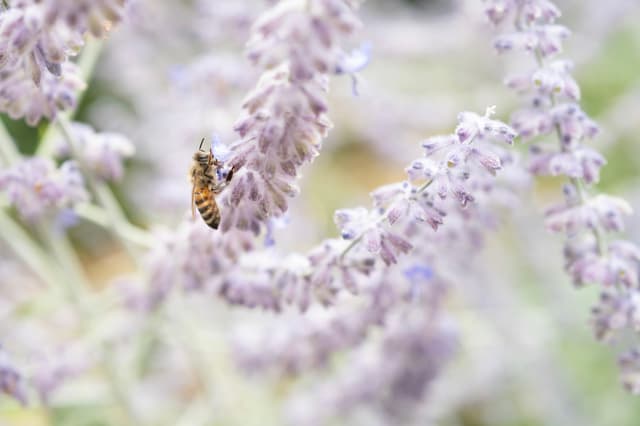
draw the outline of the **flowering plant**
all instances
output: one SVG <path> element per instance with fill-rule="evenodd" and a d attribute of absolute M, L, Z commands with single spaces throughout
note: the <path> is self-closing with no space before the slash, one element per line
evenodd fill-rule
<path fill-rule="evenodd" d="M 519 295 L 531 267 L 505 234 L 530 231 L 537 218 L 528 214 L 533 177 L 565 177 L 561 200 L 543 213 L 547 230 L 565 235 L 564 268 L 576 285 L 598 284 L 601 295 L 591 313 L 597 338 L 627 344 L 619 360 L 626 389 L 638 393 L 640 350 L 635 346 L 640 249 L 620 234 L 632 209 L 628 200 L 595 191 L 608 158 L 586 144 L 601 131 L 580 105 L 581 89 L 570 61 L 557 59 L 570 30 L 557 24 L 561 10 L 549 0 L 486 0 L 469 7 L 479 21 L 483 16 L 503 31 L 493 43 L 499 53 L 521 51 L 532 60 L 514 63 L 518 70 L 504 82 L 524 100 L 506 122 L 495 114 L 508 112 L 510 102 L 482 72 L 486 58 L 470 80 L 452 76 L 469 90 L 444 89 L 447 96 L 402 94 L 399 85 L 431 83 L 433 70 L 411 71 L 411 82 L 385 75 L 393 65 L 415 67 L 406 58 L 438 59 L 438 28 L 451 28 L 447 50 L 482 51 L 487 41 L 463 30 L 471 18 L 457 4 L 436 12 L 429 6 L 395 6 L 416 12 L 409 20 L 373 2 L 363 7 L 358 0 L 287 0 L 179 3 L 144 0 L 0 0 L 0 252 L 0 420 L 20 424 L 67 424 L 152 425 L 239 424 L 409 424 L 439 421 L 465 425 L 469 403 L 500 407 L 507 375 L 530 381 L 528 372 L 513 360 L 520 354 L 542 354 L 552 338 L 535 331 L 537 314 L 552 322 L 556 312 L 532 313 L 530 298 Z M 189 203 L 220 212 L 220 229 L 210 229 Z M 560 279 L 549 265 L 558 257 L 545 248 L 545 280 Z M 552 411 L 539 414 L 540 424 L 559 423 Z M 543 233 L 535 232 L 528 244 L 549 244 Z M 562 424 L 573 424 L 575 413 L 562 411 Z M 191 160 L 194 170 L 191 184 L 185 176 Z M 525 160 L 519 151 L 525 142 L 530 150 Z M 520 421 L 516 413 L 500 425 Z M 196 146 L 204 135 L 211 143 Z M 596 350 L 584 342 L 581 351 Z"/>

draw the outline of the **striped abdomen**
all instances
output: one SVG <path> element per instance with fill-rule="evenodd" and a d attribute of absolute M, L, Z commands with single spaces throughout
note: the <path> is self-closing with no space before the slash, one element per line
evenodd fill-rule
<path fill-rule="evenodd" d="M 194 192 L 194 200 L 197 208 L 205 223 L 213 229 L 217 229 L 219 225 L 221 217 L 220 216 L 220 212 L 215 199 L 214 194 L 207 185 L 200 185 Z"/>

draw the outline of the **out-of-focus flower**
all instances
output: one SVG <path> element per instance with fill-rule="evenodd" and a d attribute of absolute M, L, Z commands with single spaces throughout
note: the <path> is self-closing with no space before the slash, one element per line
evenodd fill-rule
<path fill-rule="evenodd" d="M 632 213 L 631 207 L 626 200 L 616 197 L 601 194 L 580 203 L 560 204 L 553 206 L 547 210 L 545 215 L 547 228 L 555 232 L 565 232 L 572 234 L 585 229 L 595 229 L 600 228 L 610 231 L 621 231 L 624 227 L 624 216 Z"/>
<path fill-rule="evenodd" d="M 52 119 L 59 110 L 73 108 L 76 104 L 77 92 L 85 87 L 79 76 L 77 68 L 68 59 L 76 55 L 84 43 L 84 34 L 90 32 L 94 35 L 100 37 L 122 16 L 125 0 L 107 0 L 103 1 L 87 0 L 72 1 L 60 0 L 9 0 L 0 11 L 0 32 L 3 41 L 0 45 L 0 111 L 6 112 L 14 118 L 25 117 L 29 125 L 34 125 L 44 117 Z"/>
<path fill-rule="evenodd" d="M 640 395 L 640 349 L 634 348 L 624 353 L 619 357 L 618 362 L 621 372 L 623 384 L 629 392 L 635 395 Z"/>
<path fill-rule="evenodd" d="M 24 118 L 29 125 L 35 125 L 43 118 L 53 119 L 58 111 L 75 108 L 77 104 L 77 93 L 85 88 L 85 83 L 80 79 L 77 66 L 72 63 L 65 63 L 60 66 L 63 71 L 59 77 L 48 73 L 44 74 L 38 87 L 18 71 L 12 72 L 0 69 L 0 111 L 4 111 L 13 119 Z"/>
<path fill-rule="evenodd" d="M 565 257 L 567 270 L 576 285 L 591 283 L 601 286 L 601 302 L 593 309 L 594 327 L 597 338 L 604 339 L 627 330 L 638 331 L 638 277 L 640 269 L 640 249 L 633 243 L 626 241 L 607 242 L 607 233 L 623 231 L 624 216 L 632 213 L 631 205 L 623 199 L 603 194 L 589 195 L 589 185 L 599 182 L 600 170 L 607 161 L 600 153 L 584 145 L 600 131 L 598 125 L 583 112 L 577 103 L 580 99 L 580 88 L 571 73 L 573 67 L 570 61 L 553 58 L 562 50 L 562 41 L 571 34 L 568 29 L 554 23 L 560 15 L 559 9 L 549 0 L 486 0 L 486 14 L 494 24 L 500 25 L 509 17 L 514 23 L 515 31 L 499 36 L 495 44 L 497 51 L 522 50 L 533 53 L 537 63 L 533 71 L 508 77 L 504 83 L 526 99 L 526 105 L 512 116 L 513 127 L 526 139 L 536 138 L 555 132 L 557 139 L 556 146 L 536 146 L 531 149 L 532 159 L 529 169 L 536 175 L 566 176 L 570 179 L 564 188 L 564 201 L 549 208 L 546 212 L 546 225 L 549 230 L 566 234 Z M 621 363 L 623 379 L 630 390 L 637 392 L 636 384 L 631 384 L 638 376 L 630 375 L 628 367 L 635 368 L 633 357 L 622 358 L 628 360 Z"/>
<path fill-rule="evenodd" d="M 93 173 L 98 177 L 104 180 L 112 181 L 116 181 L 122 178 L 124 171 L 123 160 L 135 154 L 135 146 L 123 135 L 115 133 L 97 133 L 90 126 L 79 123 L 74 123 L 71 129 L 73 138 L 78 145 L 78 160 Z M 61 158 L 72 157 L 72 153 L 67 141 L 61 140 L 57 150 L 57 156 Z"/>
<path fill-rule="evenodd" d="M 371 346 L 365 346 L 348 358 L 345 367 L 339 370 L 337 377 L 332 377 L 314 388 L 309 392 L 299 395 L 289 404 L 288 419 L 291 424 L 324 425 L 337 418 L 346 418 L 359 407 L 367 407 L 371 409 L 388 424 L 396 424 L 410 419 L 413 411 L 424 399 L 433 381 L 455 350 L 455 336 L 443 321 L 435 319 L 429 315 L 434 312 L 424 308 L 420 310 L 416 309 L 396 318 L 381 331 L 382 337 Z"/>
<path fill-rule="evenodd" d="M 79 345 L 71 343 L 67 348 L 58 348 L 54 351 L 37 355 L 33 360 L 33 366 L 30 370 L 29 374 L 30 382 L 37 392 L 43 404 L 48 404 L 57 389 L 68 380 L 80 374 L 91 366 L 96 361 L 86 350 L 81 350 Z"/>
<path fill-rule="evenodd" d="M 24 380 L 22 374 L 16 369 L 8 355 L 0 345 L 0 392 L 4 393 L 14 398 L 23 404 L 26 404 L 27 400 L 26 390 Z"/>
<path fill-rule="evenodd" d="M 34 157 L 22 161 L 11 168 L 0 173 L 0 190 L 5 191 L 11 203 L 25 220 L 32 222 L 37 220 L 47 213 L 57 213 L 63 210 L 72 208 L 75 203 L 85 201 L 89 198 L 84 185 L 84 180 L 75 162 L 67 161 L 57 168 L 51 159 Z"/>

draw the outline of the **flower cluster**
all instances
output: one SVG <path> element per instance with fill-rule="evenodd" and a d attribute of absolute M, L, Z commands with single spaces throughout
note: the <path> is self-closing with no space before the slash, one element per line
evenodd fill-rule
<path fill-rule="evenodd" d="M 599 304 L 593 308 L 594 328 L 599 339 L 611 338 L 625 330 L 637 330 L 640 250 L 633 242 L 608 240 L 606 233 L 623 231 L 624 217 L 632 212 L 630 205 L 623 199 L 605 194 L 589 195 L 588 186 L 598 182 L 601 168 L 607 162 L 601 154 L 585 144 L 598 133 L 598 125 L 579 107 L 580 88 L 571 74 L 572 64 L 555 56 L 562 51 L 562 42 L 570 33 L 568 29 L 556 23 L 561 11 L 549 0 L 494 0 L 486 2 L 486 14 L 494 24 L 499 25 L 508 20 L 515 22 L 515 30 L 498 37 L 494 45 L 499 52 L 522 50 L 530 53 L 536 59 L 536 66 L 529 72 L 508 77 L 504 83 L 525 98 L 525 105 L 511 116 L 513 125 L 523 139 L 537 141 L 531 149 L 530 172 L 543 176 L 566 176 L 569 180 L 564 189 L 564 201 L 546 210 L 546 226 L 550 231 L 566 234 L 565 257 L 567 270 L 576 285 L 600 284 L 601 296 Z M 637 367 L 637 362 L 630 361 L 632 357 L 624 356 L 621 360 L 627 387 L 635 392 L 639 389 L 638 383 L 630 384 L 631 379 L 638 381 L 638 374 L 630 374 L 629 370 Z M 556 144 L 536 143 L 554 133 L 557 139 Z"/>
<path fill-rule="evenodd" d="M 367 251 L 371 254 L 380 257 L 386 265 L 396 263 L 397 256 L 413 247 L 406 238 L 414 234 L 415 224 L 426 224 L 435 231 L 442 225 L 448 212 L 457 208 L 466 209 L 482 192 L 489 192 L 494 188 L 493 178 L 504 162 L 511 161 L 509 152 L 493 142 L 498 141 L 511 145 L 516 135 L 514 130 L 505 124 L 490 118 L 494 108 L 489 108 L 484 116 L 469 112 L 460 113 L 454 134 L 432 137 L 423 142 L 425 157 L 414 160 L 406 169 L 408 180 L 380 187 L 372 192 L 374 209 L 370 211 L 362 208 L 340 210 L 336 212 L 335 219 L 344 239 L 356 242 L 363 241 Z M 390 231 L 391 226 L 401 230 L 400 234 Z"/>
<path fill-rule="evenodd" d="M 339 377 L 323 382 L 306 395 L 294 399 L 289 406 L 289 424 L 324 425 L 337 418 L 349 418 L 357 408 L 362 406 L 375 410 L 379 417 L 385 419 L 385 424 L 403 424 L 409 420 L 428 392 L 431 385 L 445 363 L 449 361 L 456 347 L 455 336 L 446 324 L 431 317 L 428 311 L 412 310 L 410 315 L 406 315 L 387 325 L 380 340 L 376 342 L 373 357 L 370 347 L 365 347 L 348 358 L 346 365 L 341 371 Z"/>
<path fill-rule="evenodd" d="M 257 86 L 247 97 L 243 106 L 246 113 L 234 127 L 242 139 L 233 145 L 230 164 L 239 170 L 229 188 L 221 198 L 225 207 L 221 228 L 224 232 L 234 227 L 257 233 L 265 219 L 282 215 L 288 208 L 287 198 L 297 195 L 296 179 L 302 165 L 309 162 L 318 154 L 322 140 L 331 124 L 326 115 L 327 75 L 343 71 L 339 66 L 346 55 L 340 47 L 341 41 L 353 33 L 360 25 L 355 13 L 357 2 L 350 0 L 311 0 L 306 2 L 279 2 L 257 20 L 254 26 L 248 54 L 251 61 L 264 71 Z"/>
<path fill-rule="evenodd" d="M 16 368 L 13 364 L 8 354 L 7 354 L 0 345 L 0 392 L 1 392 L 14 398 L 24 404 L 26 403 L 26 391 L 24 385 L 24 380 L 21 373 Z"/>
<path fill-rule="evenodd" d="M 495 173 L 514 161 L 503 146 L 513 143 L 515 132 L 508 126 L 491 118 L 493 108 L 484 115 L 461 113 L 456 131 L 451 135 L 434 137 L 422 142 L 426 155 L 408 165 L 406 182 L 384 186 L 372 193 L 373 207 L 338 211 L 335 216 L 344 238 L 323 241 L 305 255 L 296 253 L 282 254 L 273 246 L 259 248 L 250 233 L 231 230 L 226 233 L 203 233 L 199 223 L 186 223 L 174 234 L 167 235 L 149 259 L 150 285 L 146 294 L 128 295 L 130 306 L 154 309 L 165 300 L 170 290 L 176 287 L 218 295 L 231 304 L 280 312 L 282 316 L 275 329 L 263 333 L 265 339 L 236 339 L 236 359 L 243 368 L 252 372 L 275 371 L 283 375 L 292 376 L 328 367 L 337 354 L 368 358 L 372 348 L 376 358 L 354 362 L 364 368 L 343 370 L 318 390 L 321 398 L 328 398 L 336 409 L 319 414 L 318 419 L 344 415 L 344 410 L 355 405 L 362 405 L 391 416 L 408 415 L 419 403 L 443 364 L 451 355 L 455 339 L 442 325 L 440 304 L 447 286 L 438 274 L 440 266 L 469 252 L 468 243 L 476 244 L 480 233 L 472 228 L 487 229 L 488 194 L 499 190 Z M 391 393 L 372 391 L 368 381 L 373 371 L 381 372 L 377 389 L 389 389 Z M 383 334 L 382 340 L 370 347 L 374 329 Z M 286 308 L 288 304 L 298 307 L 305 315 Z M 293 412 L 300 402 L 295 399 L 290 402 Z M 331 306 L 326 311 L 317 305 Z"/>
<path fill-rule="evenodd" d="M 3 3 L 9 6 L 0 12 L 0 32 L 3 41 L 0 45 L 0 111 L 6 112 L 13 118 L 25 118 L 30 125 L 35 125 L 44 117 L 52 119 L 58 111 L 73 108 L 77 101 L 77 92 L 85 87 L 77 68 L 69 59 L 77 54 L 84 43 L 84 34 L 89 32 L 96 36 L 103 36 L 110 26 L 122 17 L 125 0 L 109 0 L 105 1 L 85 0 L 76 1 L 60 0 L 37 1 L 33 0 L 11 0 Z"/>
<path fill-rule="evenodd" d="M 347 303 L 342 306 L 334 306 L 330 314 L 317 318 L 312 315 L 306 315 L 297 319 L 295 326 L 289 327 L 278 323 L 278 329 L 272 331 L 258 342 L 248 342 L 238 339 L 235 350 L 241 366 L 248 371 L 276 370 L 283 374 L 290 375 L 301 374 L 310 370 L 326 367 L 333 354 L 359 346 L 367 337 L 370 329 L 375 325 L 383 325 L 391 309 L 397 308 L 402 293 L 406 296 L 407 292 L 393 286 L 392 280 L 398 276 L 385 271 L 379 276 L 370 278 L 365 289 L 358 295 L 358 299 L 364 299 L 364 307 Z"/>
<path fill-rule="evenodd" d="M 22 161 L 11 168 L 0 173 L 0 190 L 6 192 L 10 203 L 17 209 L 22 218 L 29 222 L 40 220 L 46 213 L 60 213 L 68 210 L 75 204 L 88 199 L 83 177 L 74 161 L 67 161 L 57 168 L 53 161 L 47 158 L 33 157 Z"/>
<path fill-rule="evenodd" d="M 416 247 L 424 251 L 423 239 L 436 239 L 427 232 L 438 230 L 448 214 L 458 220 L 459 226 L 444 231 L 446 239 L 460 239 L 472 236 L 465 222 L 481 222 L 481 214 L 474 210 L 474 201 L 493 190 L 496 171 L 512 160 L 507 150 L 495 142 L 511 144 L 515 136 L 514 129 L 492 118 L 493 108 L 489 108 L 484 116 L 469 112 L 461 113 L 458 118 L 459 123 L 454 134 L 427 139 L 423 144 L 426 157 L 417 159 L 408 166 L 406 181 L 381 187 L 372 193 L 374 208 L 343 209 L 336 212 L 335 219 L 342 235 L 342 240 L 330 239 L 319 244 L 305 255 L 294 253 L 285 256 L 269 248 L 262 250 L 253 249 L 247 236 L 239 232 L 212 235 L 201 233 L 190 224 L 184 225 L 185 232 L 177 232 L 151 256 L 152 261 L 151 276 L 164 278 L 153 280 L 149 295 L 162 294 L 177 283 L 184 288 L 212 288 L 231 304 L 279 311 L 286 305 L 294 305 L 305 312 L 313 302 L 332 306 L 343 289 L 356 295 L 370 281 L 373 272 L 397 263 L 400 257 Z"/>
<path fill-rule="evenodd" d="M 115 133 L 97 133 L 88 125 L 78 123 L 74 123 L 71 129 L 79 151 L 76 158 L 94 175 L 102 180 L 111 181 L 118 181 L 123 177 L 124 169 L 124 159 L 132 156 L 135 152 L 135 146 L 123 135 Z M 58 145 L 56 155 L 61 158 L 67 158 L 72 156 L 71 148 L 66 141 L 61 140 Z"/>
<path fill-rule="evenodd" d="M 423 142 L 425 157 L 414 160 L 407 168 L 407 181 L 386 185 L 372 192 L 373 206 L 370 210 L 363 207 L 338 211 L 334 214 L 344 240 L 328 240 L 311 251 L 299 271 L 306 275 L 284 274 L 282 257 L 273 260 L 261 288 L 272 278 L 277 287 L 271 292 L 272 298 L 280 297 L 288 304 L 297 293 L 302 296 L 299 305 L 308 309 L 310 295 L 322 304 L 331 304 L 331 310 L 324 315 L 313 309 L 287 327 L 265 332 L 269 337 L 259 341 L 237 343 L 236 353 L 241 365 L 249 371 L 275 370 L 281 374 L 294 375 L 313 369 L 325 369 L 338 353 L 356 358 L 317 389 L 290 401 L 292 424 L 322 424 L 334 417 L 347 415 L 355 406 L 363 406 L 393 418 L 411 415 L 444 363 L 450 358 L 455 339 L 444 327 L 440 303 L 448 286 L 438 274 L 450 262 L 464 262 L 460 254 L 472 252 L 467 244 L 476 245 L 479 232 L 475 232 L 474 224 L 486 232 L 487 217 L 484 208 L 492 208 L 486 195 L 499 190 L 494 173 L 513 161 L 501 144 L 513 143 L 515 132 L 508 126 L 491 118 L 492 108 L 483 116 L 473 113 L 461 113 L 455 134 L 430 138 Z M 319 400 L 327 402 L 322 405 L 333 409 L 314 410 L 310 404 Z M 236 285 L 240 286 L 247 272 L 235 271 Z M 252 289 L 245 286 L 244 302 L 254 300 Z M 383 335 L 381 342 L 374 339 L 374 329 Z M 376 342 L 372 357 L 371 339 Z M 344 288 L 348 292 L 339 297 Z"/>

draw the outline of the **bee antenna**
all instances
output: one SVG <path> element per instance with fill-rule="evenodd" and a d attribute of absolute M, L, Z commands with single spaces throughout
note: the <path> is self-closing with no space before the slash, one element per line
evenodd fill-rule
<path fill-rule="evenodd" d="M 202 150 L 202 146 L 205 141 L 205 137 L 204 139 L 203 137 L 201 141 L 198 149 L 201 150 Z"/>

